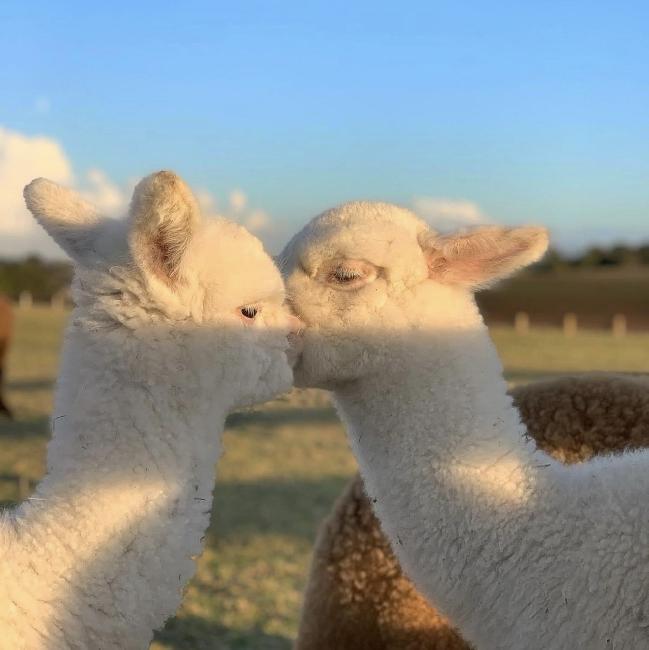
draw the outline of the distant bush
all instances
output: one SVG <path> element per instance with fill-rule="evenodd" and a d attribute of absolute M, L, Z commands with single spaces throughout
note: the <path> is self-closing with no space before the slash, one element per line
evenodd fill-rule
<path fill-rule="evenodd" d="M 15 300 L 24 291 L 30 292 L 36 302 L 49 301 L 53 295 L 69 286 L 72 276 L 72 266 L 67 262 L 53 262 L 43 260 L 37 256 L 31 256 L 19 261 L 0 261 L 0 293 L 5 294 Z M 592 246 L 579 255 L 570 256 L 551 248 L 541 262 L 533 267 L 530 274 L 569 271 L 575 269 L 582 269 L 612 267 L 649 267 L 649 243 L 635 248 L 623 245 L 616 245 L 609 247 Z"/>
<path fill-rule="evenodd" d="M 30 292 L 36 301 L 49 301 L 53 295 L 69 286 L 72 276 L 72 266 L 66 262 L 53 262 L 45 261 L 36 256 L 30 256 L 23 260 L 15 261 L 0 261 L 0 291 L 15 300 L 24 291 Z"/>
<path fill-rule="evenodd" d="M 635 248 L 624 245 L 617 244 L 609 247 L 592 246 L 580 254 L 571 256 L 561 253 L 555 249 L 550 249 L 543 259 L 535 268 L 539 271 L 547 271 L 564 270 L 572 268 L 589 268 L 623 266 L 649 266 L 649 243 Z"/>

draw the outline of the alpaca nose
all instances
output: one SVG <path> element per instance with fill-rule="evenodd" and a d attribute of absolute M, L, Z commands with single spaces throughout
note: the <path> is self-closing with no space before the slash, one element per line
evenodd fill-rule
<path fill-rule="evenodd" d="M 303 321 L 298 317 L 292 314 L 288 316 L 289 326 L 289 335 L 293 335 L 298 336 L 305 329 L 305 325 Z"/>

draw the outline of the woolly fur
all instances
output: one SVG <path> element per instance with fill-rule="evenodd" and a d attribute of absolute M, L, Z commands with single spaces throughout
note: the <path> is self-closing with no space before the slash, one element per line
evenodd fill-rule
<path fill-rule="evenodd" d="M 491 283 L 541 256 L 548 238 L 540 228 L 474 230 L 456 236 L 457 246 L 427 230 L 426 225 L 404 210 L 384 204 L 347 204 L 315 218 L 288 246 L 284 255 L 290 295 L 297 313 L 306 324 L 303 353 L 294 373 L 299 384 L 331 388 L 377 516 L 404 570 L 429 601 L 454 622 L 468 641 L 482 650 L 562 650 L 567 647 L 628 650 L 649 646 L 649 548 L 648 453 L 634 452 L 567 467 L 524 441 L 525 431 L 506 391 L 500 361 L 476 306 L 471 289 Z M 374 269 L 365 273 L 358 261 Z M 429 264 L 441 255 L 443 264 Z"/>
<path fill-rule="evenodd" d="M 468 650 L 469 646 L 447 620 L 427 602 L 401 570 L 368 500 L 360 476 L 356 476 L 346 488 L 319 532 L 304 600 L 296 650 Z M 512 389 L 511 394 L 530 436 L 538 447 L 562 462 L 574 463 L 588 460 L 597 454 L 615 453 L 649 446 L 649 378 L 612 375 L 585 375 L 541 382 Z"/>
<path fill-rule="evenodd" d="M 187 186 L 171 172 L 161 172 L 144 179 L 136 189 L 127 221 L 108 221 L 70 191 L 40 178 L 25 189 L 26 204 L 43 226 L 77 262 L 74 289 L 75 308 L 67 331 L 47 459 L 47 474 L 32 497 L 15 510 L 0 513 L 0 648 L 8 650 L 53 650 L 66 649 L 137 650 L 147 648 L 153 633 L 178 608 L 184 586 L 194 572 L 194 557 L 201 552 L 204 532 L 208 524 L 220 439 L 226 415 L 233 408 L 264 400 L 289 388 L 293 377 L 285 355 L 291 318 L 284 309 L 282 278 L 256 239 L 240 227 L 223 220 L 203 221 Z M 239 308 L 253 303 L 260 310 L 256 319 L 245 323 Z"/>

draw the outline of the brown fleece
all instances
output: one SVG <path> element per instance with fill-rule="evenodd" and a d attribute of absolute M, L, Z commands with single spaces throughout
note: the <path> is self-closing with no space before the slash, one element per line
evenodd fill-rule
<path fill-rule="evenodd" d="M 11 303 L 0 295 L 0 415 L 12 416 L 11 412 L 6 403 L 3 397 L 3 389 L 4 371 L 6 356 L 13 329 L 13 313 Z"/>
<path fill-rule="evenodd" d="M 361 477 L 357 475 L 346 488 L 321 528 L 315 546 L 295 650 L 469 650 L 470 646 L 463 640 L 448 620 L 428 604 L 403 574 L 365 495 Z M 593 374 L 545 381 L 515 388 L 510 392 L 531 437 L 539 448 L 561 461 L 569 464 L 587 460 L 596 455 L 649 446 L 649 377 Z"/>

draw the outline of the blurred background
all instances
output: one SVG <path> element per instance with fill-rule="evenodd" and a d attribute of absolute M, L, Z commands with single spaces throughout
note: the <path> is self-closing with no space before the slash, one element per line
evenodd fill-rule
<path fill-rule="evenodd" d="M 0 504 L 9 505 L 27 497 L 43 473 L 53 387 L 63 329 L 68 316 L 71 267 L 23 209 L 22 186 L 42 175 L 77 189 L 110 216 L 124 214 L 135 181 L 157 168 L 173 168 L 193 185 L 204 211 L 236 219 L 258 235 L 273 254 L 311 217 L 336 203 L 353 199 L 379 199 L 407 205 L 441 231 L 485 223 L 542 223 L 552 230 L 552 251 L 534 268 L 478 297 L 512 383 L 589 370 L 649 372 L 649 47 L 646 35 L 649 7 L 645 2 L 453 3 L 260 3 L 48 3 L 36 1 L 0 5 L 0 360 L 5 382 L 0 408 Z M 178 616 L 156 637 L 154 649 L 251 648 L 287 650 L 293 639 L 313 541 L 318 525 L 356 468 L 341 428 L 324 392 L 298 390 L 264 407 L 230 417 L 206 550 Z"/>

